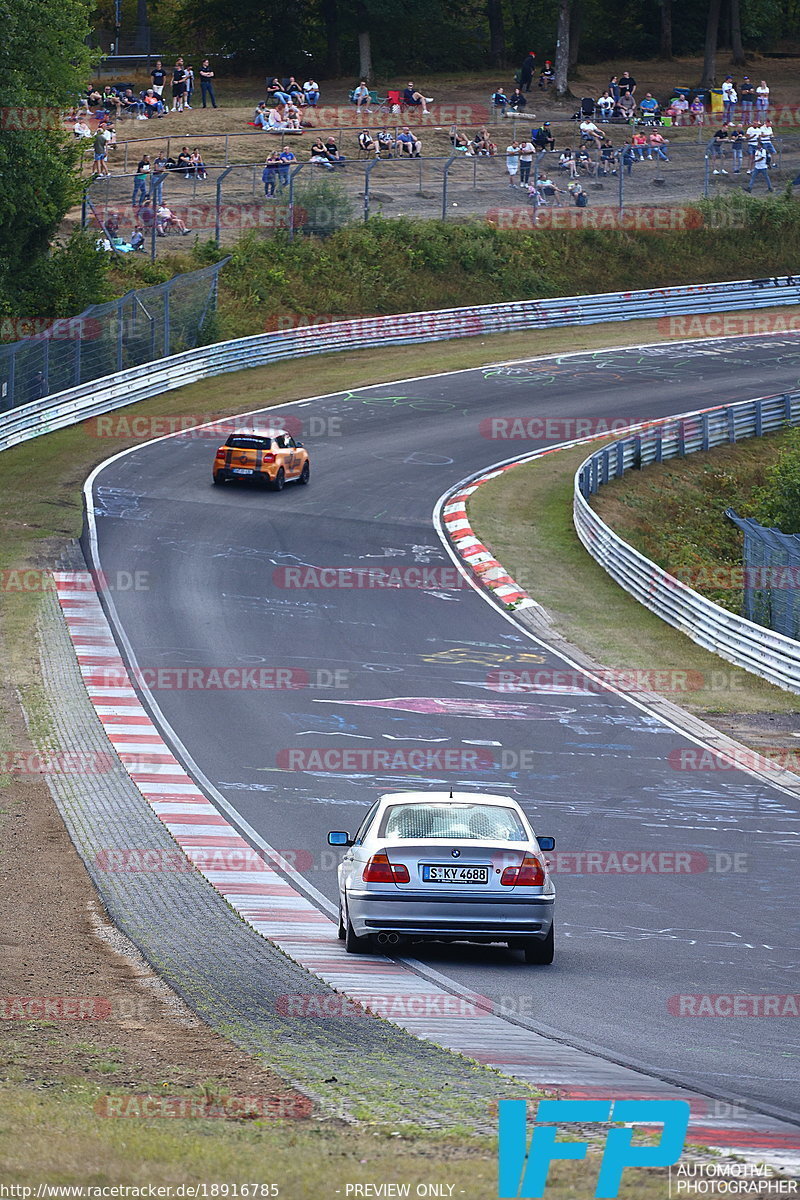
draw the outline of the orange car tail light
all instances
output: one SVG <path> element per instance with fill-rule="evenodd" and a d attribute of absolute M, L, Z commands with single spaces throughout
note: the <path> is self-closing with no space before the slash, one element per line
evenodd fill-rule
<path fill-rule="evenodd" d="M 263 455 L 262 460 L 263 463 L 273 463 L 277 460 L 275 454 L 269 453 Z"/>

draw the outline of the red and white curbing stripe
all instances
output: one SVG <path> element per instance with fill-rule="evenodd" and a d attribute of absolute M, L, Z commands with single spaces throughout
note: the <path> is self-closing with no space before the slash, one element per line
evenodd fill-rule
<path fill-rule="evenodd" d="M 792 1125 L 748 1111 L 709 1113 L 710 1099 L 541 1036 L 492 1012 L 488 1000 L 456 988 L 451 992 L 398 961 L 377 955 L 359 958 L 347 954 L 336 935 L 334 923 L 255 852 L 206 797 L 170 751 L 131 684 L 89 572 L 55 573 L 55 586 L 89 696 L 108 737 L 132 781 L 188 859 L 249 925 L 332 989 L 414 1034 L 550 1092 L 582 1095 L 587 1087 L 610 1098 L 632 1096 L 689 1099 L 695 1124 L 689 1127 L 690 1140 L 746 1152 L 770 1150 L 770 1159 L 779 1164 L 800 1161 L 800 1132 Z M 317 1015 L 339 1015 L 325 1008 L 325 995 L 284 999 L 318 1002 Z M 458 493 L 462 513 L 465 496 L 500 471 L 495 471 Z M 504 583 L 512 595 L 526 595 Z M 99 855 L 118 849 L 103 848 Z"/>
<path fill-rule="evenodd" d="M 442 510 L 442 524 L 457 552 L 480 581 L 497 596 L 504 605 L 511 606 L 516 610 L 535 606 L 534 602 L 514 580 L 481 541 L 476 537 L 468 519 L 466 509 L 467 499 L 483 484 L 518 465 L 512 462 L 471 482 L 469 486 L 460 489 L 449 497 Z"/>

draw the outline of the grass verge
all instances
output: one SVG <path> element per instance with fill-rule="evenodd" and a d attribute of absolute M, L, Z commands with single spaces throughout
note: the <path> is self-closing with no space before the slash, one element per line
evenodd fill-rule
<path fill-rule="evenodd" d="M 559 632 L 605 667 L 645 670 L 691 671 L 694 683 L 702 680 L 702 686 L 666 697 L 715 724 L 715 714 L 787 714 L 797 711 L 797 698 L 701 649 L 694 642 L 656 617 L 620 588 L 584 550 L 572 526 L 572 489 L 574 472 L 589 452 L 585 446 L 548 455 L 500 476 L 481 487 L 469 500 L 469 514 L 474 529 L 512 576 L 523 582 L 529 594 L 548 610 Z M 649 492 L 654 502 L 659 494 L 656 486 Z M 650 467 L 640 477 L 645 481 Z"/>

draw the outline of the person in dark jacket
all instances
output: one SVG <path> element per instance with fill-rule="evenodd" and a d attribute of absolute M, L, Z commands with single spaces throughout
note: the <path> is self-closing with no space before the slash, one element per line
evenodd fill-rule
<path fill-rule="evenodd" d="M 530 92 L 533 76 L 535 61 L 535 52 L 529 51 L 522 64 L 520 71 L 519 86 L 523 91 Z"/>

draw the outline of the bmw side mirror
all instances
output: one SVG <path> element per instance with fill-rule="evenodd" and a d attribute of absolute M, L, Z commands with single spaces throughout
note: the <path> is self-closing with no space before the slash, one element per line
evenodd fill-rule
<path fill-rule="evenodd" d="M 344 831 L 329 831 L 327 840 L 329 845 L 347 847 L 354 845 L 348 833 Z"/>
<path fill-rule="evenodd" d="M 543 851 L 553 851 L 555 848 L 555 838 L 550 836 L 537 836 L 537 840 L 540 848 Z"/>

